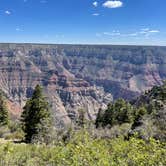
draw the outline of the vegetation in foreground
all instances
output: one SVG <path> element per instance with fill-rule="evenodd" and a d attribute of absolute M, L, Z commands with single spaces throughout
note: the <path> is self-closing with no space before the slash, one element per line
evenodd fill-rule
<path fill-rule="evenodd" d="M 165 142 L 166 140 L 166 82 L 164 82 L 162 86 L 155 86 L 150 90 L 146 92 L 135 100 L 134 100 L 130 102 L 126 101 L 123 99 L 119 99 L 113 103 L 110 103 L 105 111 L 99 111 L 97 116 L 96 123 L 95 123 L 97 128 L 102 127 L 107 127 L 111 129 L 112 129 L 116 126 L 122 126 L 126 123 L 129 123 L 131 125 L 129 129 L 128 135 L 132 135 L 135 133 L 137 133 L 139 137 L 145 140 L 147 140 L 151 138 L 152 137 L 158 140 Z"/>
<path fill-rule="evenodd" d="M 99 111 L 95 124 L 95 128 L 93 124 L 85 122 L 84 111 L 82 110 L 74 127 L 69 128 L 67 131 L 58 131 L 53 128 L 51 122 L 51 115 L 49 109 L 49 105 L 43 95 L 41 87 L 37 86 L 33 94 L 32 98 L 27 101 L 22 116 L 21 122 L 17 123 L 10 121 L 9 120 L 8 112 L 5 105 L 5 101 L 2 95 L 0 97 L 0 138 L 10 139 L 11 141 L 0 140 L 0 165 L 4 166 L 9 165 L 16 166 L 20 165 L 27 166 L 43 166 L 48 165 L 71 166 L 118 166 L 116 165 L 125 166 L 162 166 L 166 165 L 166 144 L 165 140 L 166 136 L 165 132 L 166 88 L 166 82 L 160 87 L 154 87 L 151 91 L 147 92 L 135 101 L 129 103 L 125 100 L 121 99 L 109 104 L 107 109 L 103 112 Z M 14 139 L 23 140 L 29 145 L 22 142 L 16 143 L 13 142 Z"/>
<path fill-rule="evenodd" d="M 151 138 L 148 143 L 143 140 L 132 137 L 129 141 L 119 138 L 113 139 L 98 139 L 100 138 L 93 139 L 84 129 L 74 134 L 68 143 L 64 144 L 63 142 L 59 142 L 53 146 L 40 145 L 24 144 L 18 144 L 8 143 L 0 145 L 0 159 L 1 165 L 9 165 L 16 166 L 20 165 L 29 166 L 44 166 L 48 165 L 59 166 L 115 166 L 119 165 L 134 166 L 164 166 L 166 162 L 166 145 L 157 141 Z"/>

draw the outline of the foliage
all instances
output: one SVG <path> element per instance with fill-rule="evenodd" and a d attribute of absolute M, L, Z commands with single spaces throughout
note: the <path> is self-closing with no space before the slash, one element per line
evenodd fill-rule
<path fill-rule="evenodd" d="M 96 124 L 97 128 L 100 124 L 101 122 L 102 126 L 105 126 L 109 125 L 111 126 L 119 124 L 127 123 L 131 123 L 133 120 L 133 116 L 134 110 L 131 104 L 126 101 L 123 99 L 118 99 L 118 100 L 114 102 L 116 103 L 110 103 L 108 106 L 108 107 L 103 115 L 102 116 L 100 111 L 97 118 Z"/>
<path fill-rule="evenodd" d="M 2 92 L 0 90 L 0 126 L 7 125 L 8 125 L 9 121 L 8 112 L 6 105 L 6 103 Z"/>
<path fill-rule="evenodd" d="M 145 114 L 147 114 L 147 111 L 145 107 L 142 106 L 138 108 L 135 108 L 134 115 L 134 122 L 132 126 L 132 128 L 136 128 L 135 127 L 140 125 L 140 121 Z"/>
<path fill-rule="evenodd" d="M 24 108 L 24 110 L 21 117 L 22 117 L 21 121 L 22 121 L 23 130 L 25 133 L 25 140 L 28 144 L 29 143 L 33 142 L 33 140 L 38 140 L 39 142 L 42 138 L 43 140 L 41 141 L 47 141 L 47 135 L 48 135 L 51 124 L 51 117 L 49 107 L 49 105 L 42 93 L 42 89 L 38 84 L 35 89 L 31 99 L 28 100 Z"/>
<path fill-rule="evenodd" d="M 43 166 L 47 165 L 70 166 L 115 166 L 119 165 L 130 166 L 161 166 L 165 165 L 166 161 L 165 124 L 166 111 L 165 102 L 165 85 L 159 87 L 155 87 L 143 96 L 141 96 L 139 100 L 132 104 L 122 99 L 119 99 L 113 103 L 110 103 L 105 111 L 99 110 L 95 125 L 98 129 L 89 127 L 92 124 L 87 125 L 85 118 L 85 114 L 84 110 L 80 110 L 76 123 L 77 127 L 74 132 L 72 126 L 64 133 L 56 132 L 51 126 L 51 117 L 48 104 L 44 96 L 43 96 L 41 87 L 37 85 L 31 99 L 28 100 L 24 108 L 21 121 L 22 121 L 22 126 L 25 133 L 25 139 L 27 143 L 41 143 L 39 144 L 25 144 L 23 143 L 17 144 L 4 140 L 0 140 L 0 165 L 11 165 L 16 166 L 20 165 L 29 166 Z M 2 126 L 0 129 L 0 137 L 13 140 L 17 138 L 21 140 L 24 136 L 20 127 L 20 122 L 12 122 L 7 126 Z M 52 144 L 46 145 L 53 137 L 54 134 L 54 140 Z M 134 133 L 128 138 L 131 129 Z M 147 137 L 149 139 L 139 139 L 143 136 Z M 152 135 L 156 140 L 151 138 Z M 111 126 L 108 128 L 105 126 Z M 105 127 L 104 129 L 99 127 Z"/>
<path fill-rule="evenodd" d="M 6 140 L 23 140 L 24 136 L 24 134 L 21 128 L 21 126 L 19 122 L 17 121 L 9 121 L 11 122 L 7 125 L 9 126 L 5 125 L 0 127 L 0 138 L 2 138 Z"/>
<path fill-rule="evenodd" d="M 99 109 L 95 122 L 95 126 L 98 128 L 101 127 L 103 120 L 103 113 L 102 109 Z"/>
<path fill-rule="evenodd" d="M 105 111 L 99 110 L 96 120 L 95 124 L 97 128 L 102 127 L 111 127 L 112 131 L 115 127 L 116 129 L 116 133 L 122 124 L 129 123 L 131 124 L 131 129 L 129 133 L 129 135 L 134 134 L 134 131 L 135 132 L 139 133 L 140 137 L 146 139 L 150 139 L 148 138 L 153 137 L 161 140 L 164 141 L 166 140 L 166 135 L 165 131 L 166 131 L 165 125 L 166 117 L 166 82 L 163 82 L 163 85 L 159 86 L 154 86 L 151 90 L 147 91 L 142 95 L 135 100 L 131 101 L 130 103 L 126 101 L 123 99 L 119 99 L 113 103 L 110 103 Z"/>
<path fill-rule="evenodd" d="M 133 122 L 132 129 L 135 131 L 139 131 L 138 133 L 143 133 L 139 135 L 144 138 L 153 137 L 162 141 L 165 141 L 166 139 L 166 122 L 166 83 L 164 80 L 163 85 L 159 86 L 155 86 L 150 90 L 146 92 L 137 99 L 133 104 L 137 106 L 137 111 L 136 109 L 134 124 Z M 142 107 L 138 107 L 141 105 L 142 105 Z"/>
<path fill-rule="evenodd" d="M 9 126 L 4 125 L 6 126 L 1 126 L 0 129 L 0 138 L 6 138 L 6 135 L 7 137 L 10 133 L 10 131 L 8 127 Z"/>
<path fill-rule="evenodd" d="M 147 110 L 148 114 L 156 114 L 158 111 L 159 110 L 163 108 L 166 103 L 166 80 L 165 82 L 164 80 L 163 85 L 159 86 L 155 86 L 150 90 L 145 92 L 145 94 L 140 96 L 136 101 L 133 101 L 133 104 L 137 106 L 141 105 L 145 105 L 144 106 Z"/>
<path fill-rule="evenodd" d="M 93 139 L 87 131 L 83 130 L 77 132 L 73 134 L 71 140 L 66 144 L 60 143 L 56 145 L 50 146 L 43 145 L 21 144 L 6 143 L 0 144 L 0 159 L 1 165 L 11 165 L 16 166 L 20 165 L 29 166 L 46 166 L 44 165 L 63 166 L 109 166 L 125 165 L 132 166 L 147 166 L 164 165 L 166 162 L 166 148 L 166 144 L 156 141 L 152 139 L 148 142 L 133 137 L 127 141 L 121 138 L 113 139 L 114 140 L 106 139 L 98 139 L 100 138 Z"/>

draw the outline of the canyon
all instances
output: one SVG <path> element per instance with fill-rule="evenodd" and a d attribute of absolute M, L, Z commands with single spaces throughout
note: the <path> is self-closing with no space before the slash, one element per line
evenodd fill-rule
<path fill-rule="evenodd" d="M 15 117 L 19 116 L 26 101 L 32 95 L 34 87 L 38 84 L 42 86 L 45 94 L 50 104 L 51 109 L 55 118 L 55 122 L 59 125 L 68 124 L 79 115 L 79 110 L 84 110 L 87 118 L 91 120 L 94 120 L 99 109 L 105 109 L 108 103 L 118 98 L 123 98 L 129 100 L 135 98 L 145 91 L 152 88 L 155 85 L 161 85 L 166 78 L 166 47 L 152 46 L 125 46 L 103 45 L 68 45 L 46 44 L 23 44 L 1 43 L 0 46 L 0 89 L 4 92 L 8 99 L 8 107 L 12 115 Z"/>

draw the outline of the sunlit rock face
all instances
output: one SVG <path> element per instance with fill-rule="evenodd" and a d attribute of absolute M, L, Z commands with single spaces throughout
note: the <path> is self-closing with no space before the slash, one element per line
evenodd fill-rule
<path fill-rule="evenodd" d="M 108 46 L 100 45 L 96 46 L 90 45 L 50 45 L 28 44 L 0 44 L 0 87 L 6 94 L 11 101 L 18 104 L 23 107 L 27 98 L 29 98 L 32 94 L 34 88 L 38 83 L 44 87 L 44 91 L 49 101 L 55 117 L 61 122 L 70 123 L 71 117 L 69 116 L 76 116 L 81 108 L 86 111 L 86 117 L 93 120 L 94 119 L 99 108 L 105 108 L 108 103 L 114 99 L 121 97 L 126 99 L 130 99 L 137 96 L 142 92 L 150 88 L 155 85 L 160 85 L 165 78 L 166 80 L 166 47 L 155 47 L 133 46 Z"/>

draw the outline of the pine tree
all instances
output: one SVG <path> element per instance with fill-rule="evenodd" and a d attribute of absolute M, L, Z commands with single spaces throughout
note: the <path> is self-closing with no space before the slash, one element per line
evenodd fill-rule
<path fill-rule="evenodd" d="M 103 113 L 102 109 L 99 109 L 98 114 L 97 113 L 95 124 L 96 128 L 101 127 L 101 125 L 103 122 Z"/>
<path fill-rule="evenodd" d="M 49 132 L 49 128 L 51 125 L 51 117 L 49 107 L 49 105 L 42 93 L 42 89 L 41 86 L 37 85 L 33 93 L 32 98 L 29 99 L 23 109 L 25 109 L 24 110 L 21 117 L 23 118 L 21 118 L 23 129 L 23 130 L 25 133 L 25 141 L 28 143 L 32 143 L 34 140 L 35 138 L 35 141 L 43 142 L 48 141 L 44 139 L 46 139 Z"/>
<path fill-rule="evenodd" d="M 97 128 L 99 124 L 104 127 L 108 125 L 110 126 L 117 125 L 125 123 L 132 123 L 134 119 L 133 116 L 133 106 L 129 103 L 123 99 L 119 99 L 113 103 L 110 103 L 107 108 L 103 114 L 101 114 L 101 112 L 98 113 L 96 121 L 96 126 Z"/>
<path fill-rule="evenodd" d="M 0 92 L 0 126 L 7 125 L 8 125 L 9 121 L 8 116 L 8 110 L 7 109 L 5 100 L 1 91 Z"/>

